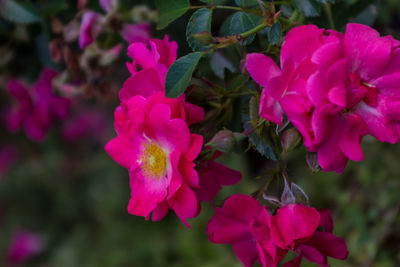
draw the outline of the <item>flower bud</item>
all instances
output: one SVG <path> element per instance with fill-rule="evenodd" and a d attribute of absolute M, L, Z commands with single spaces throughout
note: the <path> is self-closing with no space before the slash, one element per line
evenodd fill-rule
<path fill-rule="evenodd" d="M 297 130 L 293 128 L 287 130 L 283 133 L 281 143 L 282 141 L 282 146 L 285 152 L 287 153 L 295 149 L 301 142 L 301 136 Z"/>
<path fill-rule="evenodd" d="M 317 153 L 307 153 L 306 156 L 306 161 L 309 168 L 313 173 L 316 173 L 320 171 L 321 169 L 318 162 Z"/>
<path fill-rule="evenodd" d="M 235 137 L 233 133 L 231 131 L 227 130 L 221 130 L 206 144 L 222 152 L 228 152 L 232 150 L 235 144 Z"/>

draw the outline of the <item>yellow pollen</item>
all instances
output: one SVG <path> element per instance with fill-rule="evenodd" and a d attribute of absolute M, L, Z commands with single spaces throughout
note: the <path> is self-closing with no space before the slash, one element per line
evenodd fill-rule
<path fill-rule="evenodd" d="M 146 178 L 155 178 L 158 180 L 164 176 L 167 162 L 167 157 L 165 153 L 158 145 L 153 142 L 143 144 L 144 148 L 141 155 L 140 160 L 143 163 L 142 168 L 143 173 Z"/>

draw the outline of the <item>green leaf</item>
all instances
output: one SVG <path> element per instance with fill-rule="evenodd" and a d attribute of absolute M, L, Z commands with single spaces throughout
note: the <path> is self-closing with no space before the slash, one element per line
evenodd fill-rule
<path fill-rule="evenodd" d="M 313 17 L 318 16 L 320 12 L 320 8 L 318 4 L 313 0 L 292 0 L 292 2 L 293 6 L 306 16 L 309 17 Z"/>
<path fill-rule="evenodd" d="M 184 92 L 188 85 L 194 71 L 199 61 L 203 54 L 202 52 L 194 52 L 180 58 L 173 63 L 170 68 L 167 74 L 165 86 L 166 86 L 166 96 L 170 98 L 176 98 L 180 96 Z"/>
<path fill-rule="evenodd" d="M 268 40 L 271 45 L 276 45 L 280 40 L 282 36 L 282 27 L 280 23 L 279 22 L 275 22 L 267 31 L 268 31 Z"/>
<path fill-rule="evenodd" d="M 376 1 L 376 2 L 369 5 L 352 20 L 353 23 L 358 23 L 368 25 L 372 25 L 375 21 L 379 12 L 379 1 Z"/>
<path fill-rule="evenodd" d="M 155 1 L 159 12 L 159 20 L 157 25 L 157 29 L 160 30 L 164 28 L 170 24 L 172 22 L 184 14 L 188 11 L 190 7 L 190 3 L 189 0 L 157 0 Z"/>
<path fill-rule="evenodd" d="M 37 11 L 34 7 L 30 2 L 17 2 L 13 0 L 6 0 L 4 4 L 4 9 L 0 10 L 0 13 L 5 19 L 16 23 L 27 24 L 31 23 L 40 22 L 41 19 Z"/>
<path fill-rule="evenodd" d="M 196 34 L 203 32 L 207 32 L 211 33 L 211 28 L 212 10 L 208 8 L 202 8 L 194 12 L 189 21 L 186 30 L 186 35 L 187 41 L 189 45 L 192 49 L 194 51 L 203 51 L 207 48 L 203 45 L 191 35 Z"/>
<path fill-rule="evenodd" d="M 254 6 L 258 4 L 257 0 L 235 0 L 235 3 L 239 6 L 243 7 L 247 7 Z"/>
<path fill-rule="evenodd" d="M 277 160 L 277 157 L 272 147 L 268 144 L 269 142 L 269 138 L 267 133 L 266 132 L 267 129 L 264 127 L 259 131 L 255 130 L 251 132 L 248 136 L 249 137 L 249 141 L 254 148 L 262 155 L 275 161 Z M 246 131 L 252 128 L 251 124 L 249 122 L 249 115 L 245 114 L 247 115 L 243 115 L 243 127 Z"/>
<path fill-rule="evenodd" d="M 261 19 L 257 16 L 252 14 L 251 15 L 243 12 L 236 12 L 231 19 L 230 28 L 231 35 L 240 34 L 250 30 L 255 27 L 257 26 L 257 22 Z M 242 41 L 241 42 L 242 45 L 247 45 L 253 42 L 255 35 L 254 33 L 253 35 L 249 36 L 246 40 Z"/>

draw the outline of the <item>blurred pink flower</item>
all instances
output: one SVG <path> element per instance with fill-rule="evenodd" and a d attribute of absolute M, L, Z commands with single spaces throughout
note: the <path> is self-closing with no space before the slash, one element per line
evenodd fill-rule
<path fill-rule="evenodd" d="M 122 29 L 120 33 L 124 40 L 130 44 L 137 42 L 147 43 L 150 39 L 150 25 L 147 23 L 142 23 L 140 24 L 124 24 Z"/>
<path fill-rule="evenodd" d="M 188 125 L 185 120 L 186 112 L 180 99 L 171 99 L 164 97 L 162 92 L 146 98 L 138 95 L 122 102 L 115 112 L 115 126 L 118 136 L 110 141 L 105 148 L 110 155 L 115 161 L 129 170 L 131 187 L 131 198 L 128 208 L 128 212 L 134 215 L 143 216 L 147 219 L 152 211 L 152 220 L 156 221 L 162 219 L 171 208 L 183 222 L 187 226 L 186 219 L 194 217 L 198 214 L 198 202 L 193 189 L 199 187 L 199 179 L 195 167 L 194 161 L 201 150 L 203 142 L 202 136 L 190 133 Z"/>
<path fill-rule="evenodd" d="M 100 14 L 96 12 L 92 11 L 88 11 L 83 14 L 82 19 L 80 30 L 79 39 L 79 44 L 81 49 L 83 49 L 94 42 L 98 34 L 101 32 L 102 28 L 102 24 L 103 16 Z"/>
<path fill-rule="evenodd" d="M 400 79 L 399 49 L 400 43 L 390 36 L 380 37 L 379 33 L 367 26 L 358 24 L 348 24 L 344 35 L 336 31 L 320 29 L 313 25 L 300 26 L 291 30 L 286 37 L 281 53 L 281 69 L 268 57 L 261 54 L 249 54 L 246 63 L 248 71 L 254 80 L 264 88 L 260 105 L 260 116 L 281 125 L 283 112 L 302 135 L 306 148 L 312 152 L 317 152 L 319 163 L 323 170 L 342 172 L 348 160 L 361 161 L 364 157 L 360 144 L 363 136 L 369 134 L 384 142 L 397 143 L 400 137 L 399 119 L 400 95 L 398 86 Z"/>
<path fill-rule="evenodd" d="M 108 126 L 107 116 L 102 111 L 92 108 L 84 107 L 80 107 L 76 109 L 75 115 L 71 116 L 63 123 L 62 134 L 63 137 L 66 142 L 76 142 L 89 139 L 93 141 L 101 142 L 105 140 L 107 132 Z"/>
<path fill-rule="evenodd" d="M 232 244 L 235 253 L 245 267 L 251 267 L 256 261 L 261 263 L 263 267 L 276 267 L 286 254 L 285 251 L 275 246 L 271 237 L 271 217 L 267 210 L 255 199 L 246 195 L 231 195 L 225 202 L 222 208 L 216 208 L 215 214 L 208 223 L 206 232 L 209 236 L 209 242 L 221 244 Z"/>
<path fill-rule="evenodd" d="M 15 146 L 11 145 L 7 145 L 0 148 L 0 179 L 4 178 L 6 173 L 18 159 L 18 150 Z"/>
<path fill-rule="evenodd" d="M 105 11 L 108 13 L 113 11 L 117 8 L 118 4 L 118 0 L 99 0 L 100 5 L 103 9 Z"/>
<path fill-rule="evenodd" d="M 11 243 L 9 247 L 7 256 L 8 262 L 12 265 L 20 265 L 32 258 L 42 251 L 43 247 L 43 241 L 41 236 L 35 233 L 26 230 L 22 230 L 15 233 L 12 238 Z"/>
<path fill-rule="evenodd" d="M 15 79 L 11 79 L 8 83 L 7 88 L 9 93 L 14 99 L 14 103 L 6 115 L 7 127 L 10 132 L 16 132 L 23 128 L 30 139 L 34 141 L 42 141 L 51 127 L 54 119 L 64 119 L 68 113 L 70 105 L 70 100 L 62 97 L 55 96 L 52 91 L 52 81 L 58 73 L 46 67 L 41 73 L 39 78 L 32 87 L 32 89 L 29 89 L 24 85 Z"/>

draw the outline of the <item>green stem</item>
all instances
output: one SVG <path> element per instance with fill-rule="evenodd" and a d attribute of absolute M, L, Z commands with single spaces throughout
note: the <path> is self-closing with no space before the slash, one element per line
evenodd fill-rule
<path fill-rule="evenodd" d="M 228 6 L 220 5 L 216 5 L 215 8 L 222 9 L 227 9 L 232 10 L 243 11 L 243 8 L 239 7 Z"/>
<path fill-rule="evenodd" d="M 197 9 L 204 8 L 221 9 L 233 10 L 240 11 L 244 11 L 244 9 L 240 7 L 227 6 L 221 5 L 208 5 L 210 6 L 204 5 L 200 5 L 196 6 L 190 6 L 190 9 Z"/>
<path fill-rule="evenodd" d="M 265 22 L 248 31 L 241 34 L 240 35 L 242 39 L 247 38 L 252 35 L 265 28 L 269 26 L 271 26 Z"/>
<path fill-rule="evenodd" d="M 335 29 L 335 26 L 332 14 L 331 7 L 329 3 L 326 3 L 325 5 L 325 9 L 328 19 L 330 28 L 333 29 Z"/>

